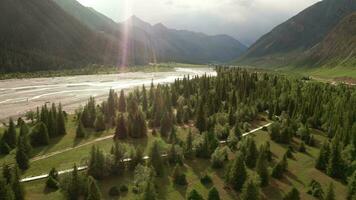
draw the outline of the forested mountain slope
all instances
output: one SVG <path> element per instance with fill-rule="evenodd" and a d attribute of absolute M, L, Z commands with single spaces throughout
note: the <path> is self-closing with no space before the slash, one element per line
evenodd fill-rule
<path fill-rule="evenodd" d="M 115 57 L 115 48 L 106 45 L 111 42 L 106 38 L 92 31 L 73 17 L 69 15 L 65 12 L 52 1 L 44 0 L 2 0 L 0 3 L 0 71 L 5 72 L 32 71 L 50 69 L 58 69 L 66 67 L 73 67 L 96 63 L 103 63 L 112 64 L 116 63 Z"/>
<path fill-rule="evenodd" d="M 289 65 L 297 60 L 303 52 L 312 48 L 324 39 L 327 34 L 344 18 L 356 10 L 356 0 L 323 0 L 304 10 L 290 19 L 274 28 L 273 30 L 262 37 L 253 45 L 248 50 L 238 61 L 240 64 L 249 64 L 261 66 L 284 65 Z"/>

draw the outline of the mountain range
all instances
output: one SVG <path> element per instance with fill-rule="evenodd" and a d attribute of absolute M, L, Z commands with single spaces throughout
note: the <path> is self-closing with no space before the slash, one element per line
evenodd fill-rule
<path fill-rule="evenodd" d="M 210 63 L 231 61 L 243 53 L 247 48 L 237 40 L 227 35 L 208 36 L 202 33 L 170 29 L 162 24 L 151 25 L 134 16 L 122 23 L 117 23 L 91 8 L 85 7 L 75 0 L 1 0 L 0 5 L 0 72 L 32 71 L 53 69 L 72 68 L 95 64 L 104 65 L 133 65 L 167 61 L 195 63 Z"/>
<path fill-rule="evenodd" d="M 277 26 L 271 31 L 263 36 L 244 53 L 236 62 L 243 65 L 263 66 L 261 67 L 272 66 L 278 67 L 285 66 L 309 66 L 313 67 L 320 66 L 353 66 L 356 55 L 355 48 L 356 43 L 355 34 L 356 21 L 354 19 L 356 8 L 356 0 L 323 0 L 307 8 L 295 16 L 283 23 Z"/>

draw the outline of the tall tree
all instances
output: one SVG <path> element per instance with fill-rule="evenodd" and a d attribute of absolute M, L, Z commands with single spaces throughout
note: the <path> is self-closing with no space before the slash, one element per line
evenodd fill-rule
<path fill-rule="evenodd" d="M 118 107 L 118 111 L 123 113 L 126 112 L 126 101 L 125 97 L 124 90 L 121 90 L 120 93 Z"/>
<path fill-rule="evenodd" d="M 66 129 L 65 120 L 64 113 L 62 109 L 62 105 L 60 103 L 58 107 L 57 122 L 57 133 L 60 135 L 65 135 L 66 133 Z"/>
<path fill-rule="evenodd" d="M 241 199 L 244 200 L 259 200 L 260 198 L 259 188 L 257 184 L 252 180 L 248 180 L 244 185 L 242 190 Z"/>
<path fill-rule="evenodd" d="M 101 198 L 101 193 L 99 188 L 97 184 L 95 179 L 93 177 L 89 177 L 88 180 L 88 185 L 87 192 L 88 192 L 86 200 L 100 200 Z"/>
<path fill-rule="evenodd" d="M 241 191 L 244 184 L 247 178 L 247 172 L 246 167 L 244 162 L 244 158 L 242 154 L 240 153 L 238 153 L 235 158 L 230 165 L 226 173 L 226 174 L 225 178 L 227 183 L 231 185 L 236 191 Z"/>
<path fill-rule="evenodd" d="M 12 118 L 10 118 L 9 122 L 9 126 L 7 130 L 3 135 L 3 141 L 6 142 L 7 146 L 8 144 L 10 148 L 15 148 L 16 146 L 17 139 L 16 138 L 16 128 L 14 122 Z"/>
<path fill-rule="evenodd" d="M 18 165 L 21 170 L 25 170 L 29 168 L 29 156 L 27 151 L 26 146 L 24 139 L 27 136 L 20 136 L 18 139 L 18 143 L 16 151 L 16 161 Z"/>
<path fill-rule="evenodd" d="M 116 129 L 115 132 L 114 138 L 115 140 L 120 139 L 124 139 L 126 138 L 128 134 L 127 131 L 126 122 L 124 117 L 122 113 L 121 112 L 118 116 Z"/>
<path fill-rule="evenodd" d="M 153 168 L 158 176 L 162 176 L 164 172 L 164 164 L 161 155 L 161 149 L 160 144 L 158 140 L 155 140 L 150 148 L 149 155 L 149 162 L 150 164 Z"/>
<path fill-rule="evenodd" d="M 259 176 L 261 181 L 261 185 L 262 187 L 267 186 L 269 182 L 269 178 L 268 163 L 265 154 L 261 152 L 258 157 L 256 166 L 256 170 Z"/>
<path fill-rule="evenodd" d="M 200 103 L 197 114 L 196 122 L 196 126 L 201 133 L 205 131 L 206 131 L 206 125 L 207 127 L 206 122 L 207 124 L 206 119 L 206 118 L 204 110 L 204 107 L 203 103 Z"/>

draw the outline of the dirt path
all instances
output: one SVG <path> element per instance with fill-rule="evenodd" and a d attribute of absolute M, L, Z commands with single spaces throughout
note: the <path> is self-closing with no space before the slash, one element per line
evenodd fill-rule
<path fill-rule="evenodd" d="M 68 151 L 82 147 L 88 145 L 98 142 L 103 140 L 110 139 L 114 136 L 113 135 L 109 135 L 104 137 L 98 138 L 90 142 L 70 148 L 65 149 L 60 151 L 52 152 L 52 153 L 41 156 L 35 157 L 31 160 L 32 162 L 35 161 L 48 158 Z M 20 180 L 20 182 L 29 182 L 37 180 L 44 179 L 48 177 L 48 174 L 44 174 L 42 175 L 30 177 L 26 177 Z M 271 125 L 273 123 L 268 123 L 243 134 L 242 136 L 244 137 L 255 132 L 260 130 L 264 127 L 267 127 Z M 73 172 L 72 171 L 74 170 L 72 169 L 65 169 L 67 170 L 62 170 L 57 173 L 62 174 Z M 81 171 L 87 169 L 87 166 L 80 166 L 79 168 L 78 166 L 78 171 Z M 123 162 L 128 162 L 132 159 L 130 158 L 126 158 L 128 159 L 124 159 Z M 142 158 L 145 160 L 146 160 L 150 157 L 146 156 Z M 228 141 L 221 141 L 219 142 L 223 144 L 227 142 Z M 162 157 L 166 157 L 167 155 L 168 154 L 163 154 Z"/>

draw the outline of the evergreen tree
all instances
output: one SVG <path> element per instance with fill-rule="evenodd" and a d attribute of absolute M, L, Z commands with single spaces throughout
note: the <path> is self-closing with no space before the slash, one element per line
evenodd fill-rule
<path fill-rule="evenodd" d="M 242 137 L 242 132 L 239 126 L 240 126 L 238 122 L 237 122 L 234 127 L 234 132 L 235 136 L 239 139 Z"/>
<path fill-rule="evenodd" d="M 243 155 L 240 153 L 239 152 L 234 160 L 233 160 L 228 169 L 225 178 L 226 178 L 226 182 L 232 186 L 236 191 L 241 191 L 242 188 L 247 178 L 247 172 L 244 161 Z"/>
<path fill-rule="evenodd" d="M 55 189 L 55 190 L 59 188 L 58 172 L 55 168 L 52 168 L 50 172 L 49 173 L 48 178 L 46 182 L 46 187 L 48 188 Z"/>
<path fill-rule="evenodd" d="M 253 168 L 255 167 L 257 158 L 258 157 L 258 153 L 256 145 L 254 140 L 250 138 L 248 138 L 247 141 L 247 149 L 245 157 L 245 161 L 247 166 L 252 169 Z"/>
<path fill-rule="evenodd" d="M 341 154 L 339 142 L 337 138 L 334 138 L 333 142 L 332 142 L 330 154 L 326 171 L 328 175 L 332 177 L 337 178 L 343 179 L 344 177 L 344 170 L 345 172 L 344 166 L 344 162 Z"/>
<path fill-rule="evenodd" d="M 160 122 L 161 126 L 160 129 L 160 133 L 162 137 L 167 137 L 170 132 L 172 131 L 173 127 L 173 122 L 171 117 L 168 111 L 166 111 L 162 117 L 162 118 Z"/>
<path fill-rule="evenodd" d="M 76 131 L 76 138 L 85 138 L 86 136 L 86 131 L 83 124 L 81 120 L 80 121 L 79 119 L 78 124 Z"/>
<path fill-rule="evenodd" d="M 306 151 L 306 149 L 304 141 L 302 142 L 301 142 L 299 147 L 298 148 L 299 152 L 305 153 Z"/>
<path fill-rule="evenodd" d="M 218 190 L 214 187 L 210 189 L 208 195 L 208 200 L 220 200 L 220 198 Z"/>
<path fill-rule="evenodd" d="M 256 169 L 257 173 L 259 176 L 261 181 L 261 185 L 262 187 L 267 186 L 269 182 L 269 178 L 268 163 L 265 154 L 261 152 L 257 160 Z"/>
<path fill-rule="evenodd" d="M 188 200 L 204 200 L 204 198 L 194 189 L 188 194 L 187 199 Z"/>
<path fill-rule="evenodd" d="M 242 200 L 258 200 L 260 199 L 259 188 L 257 184 L 253 181 L 252 180 L 248 180 L 243 186 L 241 197 Z"/>
<path fill-rule="evenodd" d="M 117 122 L 117 124 L 114 137 L 115 140 L 120 139 L 124 139 L 126 138 L 128 133 L 127 132 L 126 122 L 124 117 L 123 114 L 119 114 Z"/>
<path fill-rule="evenodd" d="M 173 180 L 174 183 L 178 185 L 186 185 L 187 183 L 186 177 L 184 173 L 182 172 L 181 168 L 177 163 L 175 167 L 173 170 L 172 176 Z"/>
<path fill-rule="evenodd" d="M 10 118 L 9 122 L 9 126 L 7 130 L 4 132 L 2 140 L 12 149 L 16 147 L 16 140 L 17 142 L 16 135 L 16 128 L 12 118 Z"/>
<path fill-rule="evenodd" d="M 49 138 L 48 131 L 46 126 L 43 122 L 39 122 L 32 130 L 31 135 L 31 143 L 33 146 L 37 146 L 48 145 L 49 143 Z"/>
<path fill-rule="evenodd" d="M 102 114 L 98 114 L 100 115 L 97 115 L 97 117 L 95 121 L 95 125 L 93 126 L 95 126 L 95 130 L 98 132 L 103 131 L 106 129 L 106 126 L 103 115 Z"/>
<path fill-rule="evenodd" d="M 204 107 L 203 103 L 201 103 L 198 109 L 196 122 L 196 126 L 200 132 L 201 133 L 205 131 L 206 131 L 206 127 L 207 125 L 205 113 L 204 111 Z"/>
<path fill-rule="evenodd" d="M 25 170 L 29 168 L 29 156 L 27 151 L 26 146 L 24 139 L 27 136 L 20 136 L 18 139 L 18 143 L 16 151 L 16 161 L 18 165 L 21 170 Z"/>
<path fill-rule="evenodd" d="M 86 200 L 100 200 L 101 198 L 101 193 L 99 188 L 96 182 L 96 181 L 93 177 L 89 177 L 88 180 L 88 187 L 87 192 L 88 192 Z"/>
<path fill-rule="evenodd" d="M 118 106 L 118 111 L 123 113 L 126 112 L 126 102 L 125 95 L 123 90 L 121 90 L 120 93 L 119 101 Z"/>
<path fill-rule="evenodd" d="M 28 136 L 29 132 L 29 129 L 26 123 L 22 123 L 20 127 L 20 136 Z"/>
<path fill-rule="evenodd" d="M 0 199 L 5 200 L 15 200 L 15 196 L 13 191 L 10 185 L 6 183 L 7 182 L 3 179 L 4 178 L 0 176 Z"/>
<path fill-rule="evenodd" d="M 161 148 L 158 140 L 155 140 L 150 148 L 149 155 L 149 162 L 151 166 L 152 166 L 155 171 L 155 172 L 158 176 L 162 176 L 164 172 L 164 164 L 161 155 Z"/>
<path fill-rule="evenodd" d="M 76 166 L 77 165 L 74 165 L 72 173 L 68 176 L 68 181 L 67 183 L 63 185 L 63 191 L 65 192 L 66 198 L 66 199 L 71 200 L 78 200 L 82 193 L 82 185 L 79 174 L 78 175 L 78 170 Z"/>
<path fill-rule="evenodd" d="M 14 193 L 15 199 L 18 200 L 24 200 L 25 198 L 25 191 L 23 186 L 20 182 L 20 175 L 18 169 L 18 168 L 15 164 L 15 167 L 13 167 L 13 178 L 11 184 L 12 189 Z"/>
<path fill-rule="evenodd" d="M 97 179 L 101 179 L 106 175 L 107 171 L 105 159 L 105 157 L 103 153 L 100 149 L 95 146 L 93 146 L 91 150 L 90 158 L 88 166 L 88 173 L 91 177 L 92 176 Z"/>
<path fill-rule="evenodd" d="M 295 188 L 293 187 L 283 198 L 283 200 L 300 200 L 299 191 Z"/>
<path fill-rule="evenodd" d="M 144 85 L 142 87 L 142 108 L 144 112 L 147 112 L 148 108 L 148 102 L 146 89 Z"/>
<path fill-rule="evenodd" d="M 190 128 L 189 131 L 185 141 L 184 152 L 185 156 L 189 157 L 190 156 L 193 154 L 193 136 Z"/>
<path fill-rule="evenodd" d="M 334 190 L 334 186 L 332 182 L 331 182 L 328 187 L 326 192 L 326 196 L 325 196 L 324 200 L 335 200 L 336 198 Z"/>
<path fill-rule="evenodd" d="M 320 149 L 319 155 L 316 161 L 316 165 L 315 167 L 320 170 L 326 170 L 328 164 L 330 153 L 330 147 L 329 142 L 325 141 Z"/>
<path fill-rule="evenodd" d="M 65 122 L 64 111 L 63 113 L 61 104 L 59 104 L 57 118 L 57 131 L 58 135 L 65 135 L 66 133 L 66 129 Z"/>
<path fill-rule="evenodd" d="M 154 200 L 158 199 L 156 197 L 156 193 L 154 185 L 152 181 L 147 181 L 145 185 L 145 186 L 141 199 L 144 200 Z"/>

